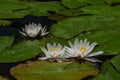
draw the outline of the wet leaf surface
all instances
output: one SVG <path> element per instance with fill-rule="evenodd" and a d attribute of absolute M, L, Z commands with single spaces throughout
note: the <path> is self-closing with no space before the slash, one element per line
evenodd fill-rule
<path fill-rule="evenodd" d="M 93 75 L 97 75 L 99 71 L 97 68 L 87 63 L 81 63 L 83 64 L 77 63 L 67 62 L 57 63 L 52 62 L 54 63 L 44 62 L 39 61 L 35 61 L 33 62 L 29 62 L 25 64 L 18 65 L 18 66 L 13 68 L 12 70 L 11 68 L 11 74 L 16 78 L 19 80 L 25 80 L 27 79 L 32 80 L 36 79 L 37 80 L 53 80 L 51 79 L 58 80 L 79 80 L 87 76 Z"/>

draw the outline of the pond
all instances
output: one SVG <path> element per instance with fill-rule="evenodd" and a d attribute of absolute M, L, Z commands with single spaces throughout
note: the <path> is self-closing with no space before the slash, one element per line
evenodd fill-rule
<path fill-rule="evenodd" d="M 120 80 L 120 34 L 120 1 L 118 0 L 60 0 L 0 0 L 1 5 L 0 6 L 0 80 L 53 80 L 51 79 L 58 80 Z"/>

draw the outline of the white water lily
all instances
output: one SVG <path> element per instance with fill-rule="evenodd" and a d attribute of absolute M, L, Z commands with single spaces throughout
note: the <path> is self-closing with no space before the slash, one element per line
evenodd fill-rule
<path fill-rule="evenodd" d="M 39 60 L 47 60 L 45 59 L 53 60 L 51 59 L 58 61 L 56 62 L 61 62 L 64 57 L 65 53 L 65 47 L 63 47 L 63 49 L 61 44 L 56 44 L 55 42 L 52 46 L 49 42 L 47 45 L 47 49 L 44 47 L 41 48 L 43 52 L 44 52 L 46 56 L 44 57 L 40 57 Z"/>
<path fill-rule="evenodd" d="M 74 42 L 74 43 L 73 45 L 70 41 L 69 44 L 71 46 L 66 48 L 67 55 L 69 58 L 72 57 L 79 57 L 88 61 L 93 62 L 101 62 L 101 61 L 95 58 L 92 57 L 96 56 L 100 55 L 104 52 L 102 51 L 92 52 L 94 53 L 91 52 L 97 44 L 96 42 L 95 42 L 91 44 L 89 42 L 88 43 L 86 38 L 84 41 L 82 40 L 79 41 L 77 38 Z"/>
<path fill-rule="evenodd" d="M 30 24 L 24 26 L 26 27 L 21 29 L 23 30 L 19 32 L 22 34 L 22 35 L 34 38 L 35 37 L 38 35 L 41 36 L 43 36 L 49 33 L 49 31 L 48 33 L 46 27 L 43 27 L 42 29 L 42 25 L 39 23 L 38 25 L 34 23 L 30 23 Z"/>

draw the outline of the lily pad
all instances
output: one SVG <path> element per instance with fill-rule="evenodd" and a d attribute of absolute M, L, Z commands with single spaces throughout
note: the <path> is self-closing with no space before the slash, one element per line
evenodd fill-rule
<path fill-rule="evenodd" d="M 111 61 L 114 66 L 117 70 L 118 71 L 120 72 L 120 55 L 119 55 L 115 57 L 111 60 Z"/>
<path fill-rule="evenodd" d="M 97 75 L 99 71 L 96 67 L 92 66 L 91 66 L 88 64 L 84 64 L 76 63 L 69 62 L 53 63 L 55 62 L 51 63 L 47 62 L 43 61 L 44 62 L 38 61 L 33 61 L 35 62 L 31 62 L 24 64 L 18 65 L 18 66 L 11 69 L 11 74 L 18 80 L 28 80 L 26 79 L 32 80 L 36 79 L 37 80 L 54 80 L 52 79 L 57 80 L 79 80 L 87 76 L 93 75 Z M 85 68 L 83 67 L 86 65 L 88 65 L 90 66 L 86 67 Z M 69 66 L 71 67 L 68 67 Z M 70 76 L 71 75 L 73 76 Z"/>
<path fill-rule="evenodd" d="M 105 0 L 73 0 L 75 1 L 71 0 L 62 0 L 61 3 L 65 6 L 69 8 L 78 8 L 83 6 L 87 6 L 89 4 L 95 4 L 96 5 L 105 4 L 104 1 Z"/>
<path fill-rule="evenodd" d="M 115 4 L 120 3 L 120 1 L 118 0 L 105 0 L 105 2 L 111 5 L 111 4 Z"/>
<path fill-rule="evenodd" d="M 1 19 L 12 18 L 22 18 L 30 13 L 29 11 L 21 10 L 19 11 L 12 11 L 0 12 L 0 17 Z"/>
<path fill-rule="evenodd" d="M 120 30 L 120 19 L 118 18 L 109 17 L 101 16 L 76 16 L 78 17 L 73 17 L 66 19 L 63 20 L 58 22 L 57 24 L 52 25 L 51 30 L 51 32 L 54 36 L 62 38 L 68 39 L 72 38 L 80 33 L 85 32 L 83 31 L 96 30 L 106 30 L 104 31 L 109 30 Z"/>
<path fill-rule="evenodd" d="M 119 78 L 120 74 L 120 73 L 117 72 L 109 62 L 108 60 L 107 62 L 105 62 L 103 66 L 104 70 L 101 74 L 97 76 L 93 79 L 90 80 L 120 80 L 120 76 Z"/>
<path fill-rule="evenodd" d="M 8 1 L 4 2 L 0 1 L 1 5 L 0 6 L 0 12 L 12 11 L 15 10 L 26 9 L 27 7 L 24 2 L 19 2 L 18 0 L 18 2 L 14 0 L 15 1 L 8 2 L 10 1 L 6 2 Z"/>
<path fill-rule="evenodd" d="M 46 11 L 57 11 L 61 9 L 64 9 L 64 7 L 59 4 L 61 3 L 57 2 L 38 2 L 40 3 L 36 2 L 29 2 L 26 4 L 30 9 L 27 10 L 31 12 L 30 14 L 32 15 L 41 16 L 47 16 L 50 14 Z"/>
<path fill-rule="evenodd" d="M 13 46 L 8 49 L 5 49 L 0 52 L 0 63 L 5 63 L 16 62 L 26 60 L 34 57 L 40 53 L 41 52 L 42 52 L 40 48 L 42 46 L 46 44 L 46 42 L 45 41 L 33 40 L 34 41 L 26 40 L 28 41 L 24 41 L 17 44 Z"/>
<path fill-rule="evenodd" d="M 62 2 L 61 3 L 65 6 L 69 8 L 77 8 L 84 5 L 84 3 L 85 5 L 84 0 L 73 0 L 75 1 L 71 0 L 62 0 Z"/>
<path fill-rule="evenodd" d="M 89 14 L 94 14 L 108 16 L 115 16 L 116 18 L 116 16 L 120 17 L 120 10 L 117 9 L 117 7 L 113 7 L 106 5 L 92 5 L 90 6 L 82 7 L 81 10 L 83 10 L 84 13 Z"/>
<path fill-rule="evenodd" d="M 4 50 L 9 49 L 14 39 L 14 37 L 0 37 L 0 56 L 2 54 Z"/>
<path fill-rule="evenodd" d="M 12 22 L 4 20 L 0 20 L 0 24 L 3 25 L 8 25 Z"/>

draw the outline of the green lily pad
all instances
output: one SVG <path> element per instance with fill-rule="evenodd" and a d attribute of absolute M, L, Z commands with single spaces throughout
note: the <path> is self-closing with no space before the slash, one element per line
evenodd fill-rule
<path fill-rule="evenodd" d="M 89 14 L 94 14 L 108 16 L 116 16 L 120 17 L 120 11 L 117 7 L 113 7 L 105 5 L 93 5 L 89 6 L 83 7 L 80 9 L 83 10 L 84 13 Z"/>
<path fill-rule="evenodd" d="M 5 63 L 16 62 L 26 60 L 34 57 L 40 53 L 41 52 L 42 52 L 40 48 L 42 46 L 46 44 L 46 42 L 41 40 L 42 41 L 36 40 L 32 40 L 34 41 L 26 40 L 28 41 L 24 41 L 19 43 L 8 49 L 2 50 L 0 53 L 0 63 Z"/>
<path fill-rule="evenodd" d="M 0 56 L 4 50 L 9 49 L 13 41 L 14 37 L 0 37 Z"/>
<path fill-rule="evenodd" d="M 104 1 L 105 0 L 62 0 L 61 3 L 65 6 L 69 8 L 77 8 L 88 5 L 89 4 L 95 4 L 96 5 L 105 4 Z"/>
<path fill-rule="evenodd" d="M 40 61 L 33 61 L 35 62 L 31 62 L 24 64 L 18 65 L 18 66 L 11 69 L 11 71 L 10 71 L 13 76 L 18 80 L 25 80 L 27 79 L 32 80 L 36 79 L 37 80 L 54 80 L 52 79 L 57 80 L 79 80 L 87 76 L 93 75 L 97 75 L 99 71 L 96 67 L 92 66 L 91 67 L 90 64 L 83 64 L 68 62 L 55 63 L 51 63 L 43 61 L 44 62 Z M 86 67 L 84 68 L 85 65 L 89 65 L 90 66 Z"/>
<path fill-rule="evenodd" d="M 0 6 L 0 12 L 12 11 L 15 10 L 26 9 L 28 7 L 23 3 L 25 2 L 19 2 L 18 0 L 18 2 L 14 0 L 14 3 L 13 1 L 9 2 L 5 1 L 7 2 L 1 2 L 0 0 L 1 5 Z"/>
<path fill-rule="evenodd" d="M 51 32 L 54 36 L 62 38 L 68 39 L 72 38 L 80 33 L 85 32 L 83 31 L 96 30 L 106 30 L 104 31 L 109 30 L 120 30 L 120 19 L 118 18 L 109 17 L 101 16 L 79 16 L 77 17 L 73 17 L 66 19 L 63 20 L 58 22 L 57 24 L 52 25 L 51 30 Z"/>
<path fill-rule="evenodd" d="M 111 60 L 111 61 L 115 68 L 120 72 L 120 55 L 119 55 L 115 57 Z"/>
<path fill-rule="evenodd" d="M 105 4 L 104 0 L 84 0 L 87 4 L 98 5 Z"/>
<path fill-rule="evenodd" d="M 73 0 L 75 1 L 71 0 L 62 0 L 62 2 L 61 3 L 65 6 L 69 8 L 77 8 L 84 5 L 84 3 L 85 5 L 84 0 Z"/>
<path fill-rule="evenodd" d="M 29 11 L 21 10 L 19 11 L 12 11 L 0 12 L 0 18 L 4 19 L 3 18 L 5 19 L 8 18 L 22 18 L 30 13 Z"/>
<path fill-rule="evenodd" d="M 0 80 L 9 80 L 9 79 L 0 75 Z"/>
<path fill-rule="evenodd" d="M 0 24 L 3 25 L 8 25 L 12 22 L 4 20 L 0 20 Z"/>
<path fill-rule="evenodd" d="M 105 0 L 105 2 L 111 5 L 111 4 L 120 3 L 120 1 L 118 0 Z"/>
<path fill-rule="evenodd" d="M 59 4 L 61 3 L 57 2 L 38 2 L 40 3 L 36 2 L 29 2 L 26 4 L 30 9 L 27 10 L 31 12 L 30 14 L 32 15 L 41 16 L 47 16 L 50 14 L 46 11 L 57 11 L 61 9 L 64 9 L 64 7 Z"/>
<path fill-rule="evenodd" d="M 120 74 L 120 73 L 118 73 L 108 61 L 106 62 L 105 62 L 103 66 L 104 70 L 104 71 L 93 79 L 90 80 L 120 80 L 120 76 L 119 78 Z"/>

